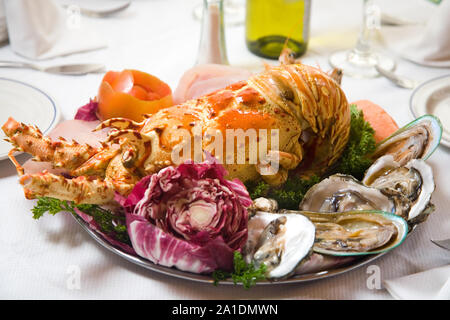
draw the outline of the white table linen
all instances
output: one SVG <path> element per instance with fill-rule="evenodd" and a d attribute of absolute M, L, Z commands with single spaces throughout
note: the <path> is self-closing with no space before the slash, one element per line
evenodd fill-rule
<path fill-rule="evenodd" d="M 450 25 L 450 0 L 443 0 L 439 6 L 432 4 L 427 5 L 434 7 L 426 23 L 409 24 L 402 26 L 390 26 L 382 28 L 380 33 L 381 37 L 380 41 L 391 51 L 404 58 L 416 63 L 433 67 L 450 67 L 450 39 L 449 35 Z"/>
<path fill-rule="evenodd" d="M 80 8 L 76 6 L 70 7 L 66 10 L 55 0 L 3 0 L 9 42 L 12 49 L 17 54 L 29 59 L 40 60 L 103 48 L 107 45 L 102 38 L 100 38 L 95 30 L 86 22 L 82 25 L 81 20 Z"/>
<path fill-rule="evenodd" d="M 367 266 L 327 279 L 300 284 L 264 286 L 248 290 L 233 286 L 213 286 L 179 279 L 149 271 L 124 260 L 98 245 L 68 214 L 47 215 L 36 221 L 32 219 L 30 210 L 36 202 L 25 200 L 13 166 L 8 160 L 0 162 L 0 211 L 2 215 L 0 226 L 0 297 L 6 299 L 393 299 L 381 282 L 450 264 L 450 254 L 432 244 L 429 240 L 450 237 L 450 150 L 440 146 L 428 161 L 434 171 L 437 188 L 433 195 L 436 211 L 406 239 L 402 245 Z M 107 19 L 88 19 L 109 43 L 108 49 L 53 59 L 48 64 L 78 61 L 105 63 L 110 70 L 135 68 L 158 76 L 174 89 L 183 72 L 192 66 L 196 59 L 200 30 L 199 22 L 192 18 L 192 11 L 199 1 L 169 0 L 135 1 L 127 11 Z M 358 34 L 362 0 L 337 1 L 313 0 L 311 38 L 308 54 L 303 58 L 303 62 L 329 70 L 327 58 L 332 51 L 352 47 Z M 77 108 L 96 95 L 102 76 L 94 74 L 78 77 L 53 75 L 25 70 L 0 69 L 0 76 L 21 80 L 38 86 L 54 98 L 65 119 L 72 119 Z M 397 88 L 384 78 L 361 80 L 344 77 L 342 85 L 349 101 L 368 99 L 385 108 L 400 126 L 414 120 L 409 108 L 410 90 Z M 262 68 L 261 59 L 249 53 L 245 46 L 243 26 L 226 28 L 228 56 L 231 64 L 257 70 Z M 423 67 L 404 60 L 398 60 L 398 72 L 423 81 L 449 73 L 450 69 Z M 16 58 L 9 45 L 0 49 L 0 60 Z M 21 155 L 18 159 L 22 161 L 28 157 Z"/>
<path fill-rule="evenodd" d="M 450 300 L 450 264 L 442 267 L 436 268 L 394 279 L 384 280 L 384 286 L 391 294 L 394 298 L 399 299 L 415 300 L 424 299 L 446 300 Z"/>

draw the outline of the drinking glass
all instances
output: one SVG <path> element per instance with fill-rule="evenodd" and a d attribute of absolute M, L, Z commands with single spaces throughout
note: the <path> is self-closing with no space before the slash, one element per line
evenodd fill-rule
<path fill-rule="evenodd" d="M 372 0 L 363 0 L 363 20 L 361 30 L 356 45 L 353 49 L 336 52 L 329 57 L 329 61 L 332 67 L 341 69 L 344 75 L 360 78 L 367 78 L 376 77 L 380 75 L 375 66 L 377 65 L 383 69 L 390 71 L 395 70 L 396 64 L 393 59 L 373 50 L 371 45 L 370 34 L 373 29 L 379 26 L 380 11 L 378 7 L 374 5 Z"/>

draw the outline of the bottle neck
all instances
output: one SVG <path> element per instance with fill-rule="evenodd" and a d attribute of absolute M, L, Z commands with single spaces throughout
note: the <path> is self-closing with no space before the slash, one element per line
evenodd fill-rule
<path fill-rule="evenodd" d="M 198 55 L 196 64 L 205 64 L 209 63 L 222 64 L 228 64 L 224 28 L 224 19 L 223 0 L 204 0 L 202 20 L 201 35 Z"/>

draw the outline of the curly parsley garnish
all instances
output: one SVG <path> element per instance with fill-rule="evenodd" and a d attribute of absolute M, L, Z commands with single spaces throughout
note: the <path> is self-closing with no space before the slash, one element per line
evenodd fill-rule
<path fill-rule="evenodd" d="M 337 173 L 352 175 L 357 179 L 362 179 L 364 173 L 373 162 L 370 156 L 375 150 L 376 144 L 374 137 L 375 131 L 363 117 L 363 111 L 358 110 L 355 104 L 350 105 L 351 117 L 351 122 L 349 140 L 337 166 L 333 171 Z"/>
<path fill-rule="evenodd" d="M 40 197 L 32 210 L 34 220 L 35 219 L 39 219 L 43 214 L 47 212 L 52 215 L 54 215 L 59 212 L 64 211 L 72 213 L 73 215 L 77 215 L 75 208 L 92 217 L 97 224 L 102 232 L 116 238 L 118 241 L 129 244 L 131 243 L 126 229 L 125 221 L 125 217 L 116 214 L 97 205 L 91 204 L 76 204 L 72 202 L 57 199 L 49 197 Z"/>
<path fill-rule="evenodd" d="M 248 183 L 247 188 L 252 199 L 255 199 L 259 197 L 271 198 L 276 200 L 280 208 L 296 210 L 297 209 L 305 194 L 313 185 L 320 182 L 320 178 L 314 175 L 308 179 L 301 179 L 295 176 L 290 176 L 284 184 L 280 187 L 275 187 L 271 186 L 264 181 L 260 181 L 256 183 Z"/>
<path fill-rule="evenodd" d="M 234 253 L 234 258 L 233 262 L 234 266 L 234 271 L 231 273 L 220 270 L 214 271 L 212 275 L 214 280 L 214 285 L 216 285 L 221 281 L 231 278 L 235 284 L 241 283 L 245 289 L 249 289 L 251 286 L 255 285 L 257 281 L 265 280 L 266 265 L 261 264 L 257 270 L 253 263 L 247 264 L 244 259 L 240 252 L 236 251 Z"/>

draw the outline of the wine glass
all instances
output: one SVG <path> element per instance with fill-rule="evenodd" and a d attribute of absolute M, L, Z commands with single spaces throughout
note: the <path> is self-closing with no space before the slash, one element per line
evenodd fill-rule
<path fill-rule="evenodd" d="M 373 4 L 373 0 L 363 0 L 363 21 L 360 33 L 356 45 L 353 49 L 336 52 L 330 56 L 329 61 L 334 68 L 338 68 L 342 70 L 344 75 L 359 78 L 369 78 L 376 77 L 380 75 L 376 68 L 377 64 L 381 68 L 390 71 L 395 70 L 396 64 L 394 60 L 378 52 L 373 51 L 371 45 L 370 34 L 373 29 L 379 27 L 380 12 L 379 7 Z"/>

